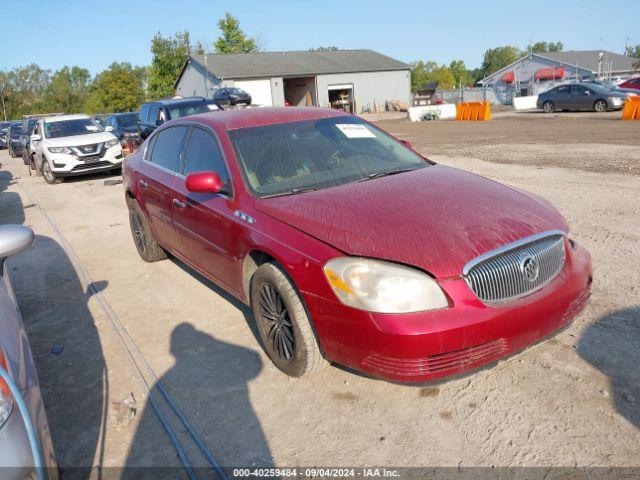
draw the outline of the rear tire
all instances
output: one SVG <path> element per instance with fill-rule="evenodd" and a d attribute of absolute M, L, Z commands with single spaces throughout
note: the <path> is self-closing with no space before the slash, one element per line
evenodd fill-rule
<path fill-rule="evenodd" d="M 597 100 L 594 104 L 594 110 L 599 113 L 602 113 L 607 111 L 608 107 L 607 102 L 603 100 Z"/>
<path fill-rule="evenodd" d="M 141 208 L 135 199 L 129 199 L 127 202 L 131 230 L 136 248 L 141 258 L 147 262 L 153 262 L 165 259 L 167 258 L 167 253 L 156 241 L 152 233 L 146 218 Z"/>
<path fill-rule="evenodd" d="M 543 111 L 546 113 L 551 113 L 555 112 L 555 107 L 554 103 L 550 101 L 546 101 L 543 105 Z"/>
<path fill-rule="evenodd" d="M 251 279 L 251 305 L 263 348 L 273 363 L 282 371 L 291 377 L 301 377 L 320 370 L 328 365 L 321 352 L 312 327 L 310 320 L 294 285 L 280 265 L 271 261 L 260 266 Z"/>
<path fill-rule="evenodd" d="M 51 185 L 55 184 L 59 184 L 64 181 L 64 177 L 59 177 L 55 175 L 52 171 L 48 160 L 43 159 L 42 165 L 41 170 L 42 168 L 42 175 L 46 183 Z"/>

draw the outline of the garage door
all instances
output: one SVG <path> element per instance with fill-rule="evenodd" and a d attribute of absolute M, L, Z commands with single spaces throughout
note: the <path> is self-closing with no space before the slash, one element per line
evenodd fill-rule
<path fill-rule="evenodd" d="M 257 105 L 263 105 L 272 106 L 273 104 L 271 92 L 271 83 L 269 79 L 264 80 L 234 81 L 234 86 L 243 89 L 251 95 L 252 99 L 252 104 Z"/>

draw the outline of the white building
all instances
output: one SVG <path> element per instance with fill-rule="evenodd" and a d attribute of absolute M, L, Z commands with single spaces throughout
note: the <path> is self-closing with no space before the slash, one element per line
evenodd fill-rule
<path fill-rule="evenodd" d="M 192 55 L 185 63 L 174 85 L 177 94 L 181 96 L 202 96 L 210 98 L 218 87 L 225 86 L 236 86 L 250 93 L 254 104 L 280 106 L 288 104 L 302 106 L 308 105 L 341 108 L 358 113 L 383 109 L 388 101 L 409 103 L 411 94 L 410 65 L 370 50 L 330 50 L 324 51 L 269 52 L 246 54 L 210 55 Z"/>

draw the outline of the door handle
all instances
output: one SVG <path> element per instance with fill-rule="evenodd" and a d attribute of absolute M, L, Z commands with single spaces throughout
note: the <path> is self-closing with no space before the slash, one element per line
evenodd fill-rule
<path fill-rule="evenodd" d="M 142 188 L 146 188 L 148 187 L 148 183 L 144 180 L 140 179 L 142 180 L 139 180 L 139 184 Z"/>
<path fill-rule="evenodd" d="M 175 198 L 173 200 L 173 205 L 178 208 L 183 208 L 187 205 L 185 203 Z"/>

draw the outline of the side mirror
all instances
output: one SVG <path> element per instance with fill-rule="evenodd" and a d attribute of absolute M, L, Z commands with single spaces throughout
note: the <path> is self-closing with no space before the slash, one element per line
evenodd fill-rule
<path fill-rule="evenodd" d="M 186 188 L 189 192 L 198 193 L 210 193 L 215 194 L 221 192 L 224 186 L 224 184 L 217 173 L 213 171 L 209 172 L 196 172 L 188 174 L 186 178 Z"/>
<path fill-rule="evenodd" d="M 407 140 L 401 140 L 399 141 L 407 147 L 411 149 L 413 149 L 412 144 Z"/>
<path fill-rule="evenodd" d="M 35 237 L 33 231 L 29 228 L 23 225 L 4 225 L 0 227 L 0 262 L 7 257 L 17 254 L 28 248 L 33 242 Z"/>
<path fill-rule="evenodd" d="M 109 125 L 105 127 L 105 131 L 107 132 L 111 132 L 115 131 L 115 128 L 111 125 Z"/>

